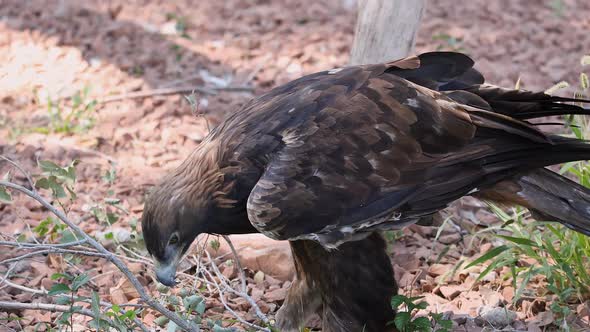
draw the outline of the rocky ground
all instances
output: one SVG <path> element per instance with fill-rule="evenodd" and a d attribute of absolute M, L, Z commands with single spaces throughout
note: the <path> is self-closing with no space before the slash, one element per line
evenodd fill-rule
<path fill-rule="evenodd" d="M 69 217 L 122 255 L 130 255 L 119 247 L 134 243 L 137 234 L 134 225 L 141 214 L 144 194 L 161 176 L 181 162 L 219 121 L 257 94 L 305 74 L 346 64 L 353 39 L 355 12 L 349 1 L 275 0 L 175 1 L 128 1 L 112 0 L 81 5 L 79 1 L 0 0 L 0 153 L 19 162 L 29 173 L 40 174 L 36 160 L 52 160 L 63 165 L 78 158 L 76 192 L 78 196 L 74 202 L 64 201 Z M 582 55 L 590 53 L 590 2 L 581 0 L 495 1 L 480 0 L 461 3 L 444 0 L 429 2 L 417 40 L 417 52 L 440 49 L 464 51 L 476 58 L 477 66 L 491 83 L 512 87 L 520 77 L 521 87 L 528 89 L 545 89 L 562 80 L 577 83 Z M 513 304 L 514 290 L 504 268 L 494 271 L 481 281 L 475 281 L 484 266 L 454 270 L 460 261 L 470 261 L 498 244 L 474 235 L 477 231 L 500 222 L 476 200 L 466 198 L 447 211 L 452 219 L 437 236 L 438 228 L 414 226 L 403 231 L 390 247 L 396 276 L 405 294 L 423 295 L 429 306 L 426 311 L 445 313 L 454 321 L 455 330 L 474 331 L 500 329 L 537 331 L 554 329 L 549 297 L 528 296 Z M 137 302 L 137 297 L 112 266 L 94 258 L 84 258 L 75 262 L 58 255 L 28 257 L 15 266 L 0 263 L 0 274 L 10 272 L 10 282 L 34 289 L 50 289 L 55 282 L 49 277 L 57 272 L 88 271 L 92 278 L 90 287 L 108 301 L 118 303 Z M 246 270 L 248 293 L 270 319 L 283 301 L 292 273 L 286 244 L 263 239 L 233 239 Z M 16 194 L 12 204 L 0 204 L 0 240 L 12 240 L 19 236 L 51 241 L 50 236 L 32 230 L 48 216 L 46 211 L 27 198 Z M 57 314 L 27 310 L 0 314 L 0 329 L 46 329 L 39 322 L 54 322 Z M 242 327 L 223 306 L 217 291 L 194 279 L 208 301 L 204 317 L 222 320 L 222 325 Z M 218 258 L 221 273 L 239 288 L 239 273 L 223 240 L 207 239 L 201 242 Z M 0 300 L 50 302 L 47 297 L 0 284 Z M 145 260 L 134 255 L 129 267 L 155 295 L 159 292 Z M 247 321 L 260 323 L 251 306 L 245 299 L 229 294 L 228 305 Z M 569 323 L 579 330 L 588 326 L 588 307 L 580 301 L 571 307 L 580 314 Z M 515 313 L 504 327 L 492 317 L 499 307 Z M 0 261 L 23 254 L 20 250 L 0 248 Z M 186 259 L 186 274 L 195 273 L 194 260 Z M 122 201 L 118 210 L 105 202 L 105 197 Z M 193 98 L 185 98 L 194 87 L 207 87 L 207 92 L 197 91 Z M 157 316 L 147 311 L 142 318 L 149 325 Z M 114 168 L 117 177 L 106 181 L 103 176 Z M 75 317 L 76 327 L 84 326 L 87 318 Z M 176 89 L 184 93 L 162 94 L 163 89 Z M 9 170 L 9 164 L 0 164 L 2 174 Z M 14 172 L 13 180 L 20 182 L 26 180 Z M 535 280 L 536 287 L 544 287 L 543 280 Z M 112 232 L 118 241 L 111 240 L 107 234 Z M 6 320 L 20 315 L 24 320 Z M 570 95 L 575 88 L 562 91 Z M 146 92 L 143 97 L 132 94 Z"/>

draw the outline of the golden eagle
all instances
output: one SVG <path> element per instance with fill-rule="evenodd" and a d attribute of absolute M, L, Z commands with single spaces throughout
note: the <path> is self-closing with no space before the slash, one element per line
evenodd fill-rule
<path fill-rule="evenodd" d="M 290 241 L 296 268 L 296 278 L 276 319 L 280 331 L 298 331 L 310 313 L 318 312 L 322 318 L 324 331 L 383 331 L 394 316 L 389 300 L 397 289 L 385 244 L 378 231 L 399 228 L 431 215 L 462 196 L 471 195 L 495 201 L 522 205 L 546 219 L 559 221 L 568 227 L 586 234 L 590 233 L 590 200 L 586 189 L 542 167 L 549 165 L 590 158 L 590 143 L 543 132 L 527 120 L 553 115 L 586 114 L 590 111 L 569 103 L 579 100 L 520 90 L 509 90 L 486 84 L 470 58 L 460 53 L 433 52 L 386 63 L 339 68 L 308 75 L 276 88 L 250 102 L 222 122 L 179 167 L 163 178 L 146 201 L 142 224 L 146 246 L 155 263 L 158 281 L 173 286 L 177 264 L 196 236 L 202 233 L 231 234 L 259 232 L 273 239 Z"/>

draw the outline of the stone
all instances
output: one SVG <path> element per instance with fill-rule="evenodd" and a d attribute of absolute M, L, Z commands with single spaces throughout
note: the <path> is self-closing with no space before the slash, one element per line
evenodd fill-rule
<path fill-rule="evenodd" d="M 483 309 L 480 317 L 487 323 L 493 326 L 494 328 L 501 329 L 512 324 L 517 318 L 517 314 L 514 312 L 505 308 L 497 307 L 495 308 Z"/>
<path fill-rule="evenodd" d="M 294 269 L 290 247 L 288 241 L 279 241 L 273 240 L 261 234 L 248 234 L 244 235 L 235 235 L 229 236 L 236 250 L 242 267 L 254 271 L 261 271 L 265 274 L 282 281 L 291 280 L 294 276 Z M 232 257 L 231 251 L 225 240 L 219 239 L 220 246 L 217 251 L 207 245 L 207 249 L 213 257 Z"/>
<path fill-rule="evenodd" d="M 259 285 L 263 285 L 264 283 L 265 276 L 264 272 L 260 271 L 257 271 L 254 276 L 253 278 L 256 284 Z"/>
<path fill-rule="evenodd" d="M 461 242 L 461 234 L 459 233 L 451 233 L 453 234 L 444 235 L 439 237 L 438 242 L 449 245 L 451 244 L 458 243 L 460 240 Z"/>
<path fill-rule="evenodd" d="M 448 286 L 441 286 L 439 289 L 442 295 L 447 299 L 452 300 L 458 296 L 461 292 L 465 290 L 465 288 L 459 285 L 450 285 Z"/>
<path fill-rule="evenodd" d="M 267 301 L 271 302 L 275 302 L 282 301 L 285 299 L 288 290 L 285 288 L 279 288 L 265 293 L 265 297 Z"/>
<path fill-rule="evenodd" d="M 111 299 L 112 304 L 124 304 L 128 301 L 124 291 L 120 288 L 116 287 L 112 287 L 109 291 Z"/>

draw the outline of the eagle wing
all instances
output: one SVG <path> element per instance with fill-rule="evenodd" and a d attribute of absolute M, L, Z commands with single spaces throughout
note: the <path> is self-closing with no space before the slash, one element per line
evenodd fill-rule
<path fill-rule="evenodd" d="M 476 128 L 469 116 L 444 96 L 402 78 L 405 73 L 411 80 L 412 68 L 421 68 L 415 57 L 383 65 L 345 68 L 325 72 L 314 79 L 276 94 L 282 95 L 296 91 L 294 98 L 262 97 L 263 104 L 254 105 L 256 109 L 275 109 L 287 114 L 290 123 L 278 127 L 274 133 L 281 139 L 281 147 L 270 156 L 264 172 L 249 195 L 247 208 L 250 221 L 261 232 L 275 239 L 311 238 L 322 239 L 327 243 L 337 243 L 360 230 L 374 227 L 393 218 L 402 220 L 400 208 L 431 186 L 430 169 L 451 153 L 460 150 L 473 138 Z M 451 76 L 459 76 L 466 70 L 451 68 Z M 292 98 L 299 99 L 299 103 L 288 105 Z M 428 77 L 437 76 L 429 70 Z"/>
<path fill-rule="evenodd" d="M 537 153 L 552 142 L 546 135 L 527 123 L 493 110 L 485 98 L 491 93 L 489 88 L 482 86 L 483 78 L 474 68 L 472 60 L 460 53 L 428 53 L 385 64 L 342 68 L 315 74 L 273 91 L 250 105 L 245 113 L 252 117 L 248 123 L 264 123 L 268 128 L 251 127 L 245 131 L 266 131 L 266 136 L 275 140 L 274 151 L 266 154 L 264 170 L 247 199 L 248 218 L 255 228 L 267 236 L 277 239 L 315 239 L 327 247 L 334 247 L 367 231 L 399 227 L 444 208 L 451 201 L 498 180 L 499 173 L 514 171 L 527 153 Z M 502 100 L 502 93 L 497 92 L 493 95 Z"/>

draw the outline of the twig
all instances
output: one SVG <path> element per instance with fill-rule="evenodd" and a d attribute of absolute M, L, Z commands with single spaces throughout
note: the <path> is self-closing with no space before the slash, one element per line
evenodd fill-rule
<path fill-rule="evenodd" d="M 247 84 L 251 82 L 254 78 L 260 71 L 268 62 L 272 57 L 269 53 L 266 56 L 262 58 L 259 62 L 254 68 L 246 77 L 243 82 L 243 84 Z"/>
<path fill-rule="evenodd" d="M 47 295 L 48 293 L 47 291 L 39 289 L 35 289 L 20 285 L 13 283 L 8 280 L 3 280 L 0 284 L 5 284 L 10 287 L 13 288 L 38 295 Z"/>
<path fill-rule="evenodd" d="M 202 79 L 202 75 L 199 73 L 191 75 L 190 75 L 184 78 L 183 78 L 168 82 L 160 86 L 159 88 L 169 88 L 181 83 L 185 83 L 196 79 Z"/>
<path fill-rule="evenodd" d="M 36 251 L 21 255 L 20 256 L 0 261 L 0 264 L 8 264 L 14 262 L 37 255 L 42 255 L 50 253 L 72 254 L 104 258 L 108 258 L 107 254 L 97 252 L 81 250 L 76 250 L 57 248 L 47 248 L 49 249 L 44 249 Z"/>
<path fill-rule="evenodd" d="M 23 167 L 9 158 L 3 155 L 0 155 L 0 159 L 2 159 L 9 163 L 20 171 L 26 178 L 30 186 L 32 191 L 36 191 L 34 183 L 28 172 L 27 172 L 22 168 Z"/>
<path fill-rule="evenodd" d="M 214 276 L 206 269 L 202 269 L 209 277 L 214 284 L 217 289 L 219 293 L 219 298 L 224 306 L 231 314 L 235 316 L 237 320 L 243 324 L 256 329 L 260 331 L 271 332 L 271 330 L 267 328 L 259 326 L 255 324 L 248 322 L 239 316 L 227 303 L 223 294 L 223 291 L 219 284 L 215 280 Z M 231 287 L 228 287 L 224 280 L 221 277 L 220 280 L 225 289 L 231 289 Z M 209 252 L 206 252 L 209 259 L 210 257 Z M 264 322 L 267 323 L 268 319 L 264 320 Z M 217 273 L 218 270 L 213 270 Z"/>
<path fill-rule="evenodd" d="M 181 94 L 195 92 L 212 95 L 216 95 L 218 91 L 239 92 L 252 92 L 254 88 L 246 86 L 209 87 L 196 86 L 188 86 L 184 87 L 162 88 L 145 91 L 131 92 L 106 97 L 98 101 L 98 102 L 102 104 L 128 99 L 146 98 L 161 95 Z"/>
<path fill-rule="evenodd" d="M 224 235 L 222 236 L 227 243 L 234 257 L 234 259 L 236 263 L 236 268 L 238 269 L 241 280 L 242 286 L 242 292 L 246 293 L 247 291 L 246 278 L 245 273 L 242 267 L 236 250 L 228 235 Z"/>
<path fill-rule="evenodd" d="M 198 331 L 198 327 L 191 322 L 183 319 L 175 313 L 171 311 L 150 296 L 138 280 L 122 261 L 87 234 L 78 226 L 68 219 L 66 215 L 51 204 L 36 192 L 29 190 L 23 186 L 6 181 L 0 181 L 0 186 L 4 186 L 20 192 L 34 199 L 56 216 L 71 229 L 81 237 L 87 240 L 89 245 L 93 247 L 101 254 L 103 254 L 105 259 L 115 265 L 127 278 L 137 291 L 141 298 L 145 303 L 171 320 L 176 323 L 178 327 L 188 331 Z"/>
<path fill-rule="evenodd" d="M 4 280 L 3 283 L 10 287 L 38 295 L 48 295 L 48 291 L 43 289 L 37 289 L 31 288 L 21 285 L 15 284 L 8 280 Z M 122 307 L 126 307 L 145 308 L 146 306 L 141 304 L 127 303 L 123 303 L 125 304 L 120 304 L 117 306 Z M 111 308 L 114 305 L 110 303 L 105 301 L 100 300 L 100 305 Z M 84 302 L 84 299 L 80 299 L 81 302 Z"/>
<path fill-rule="evenodd" d="M 56 248 L 60 248 L 71 247 L 85 244 L 88 241 L 85 239 L 81 240 L 67 243 L 57 244 L 50 244 L 30 243 L 18 242 L 4 241 L 0 241 L 0 246 L 10 246 L 28 249 L 33 249 L 31 248 L 39 249 Z"/>
<path fill-rule="evenodd" d="M 6 281 L 10 276 L 10 275 L 14 269 L 16 265 L 17 264 L 12 264 L 14 265 L 11 265 L 4 275 L 2 279 L 1 281 L 0 279 L 0 284 Z"/>
<path fill-rule="evenodd" d="M 259 307 L 253 299 L 245 292 L 241 292 L 237 291 L 227 284 L 222 273 L 219 270 L 215 262 L 211 258 L 210 254 L 206 250 L 205 252 L 208 258 L 211 263 L 213 270 L 220 280 L 222 284 L 228 291 L 233 293 L 247 300 L 251 305 L 254 309 L 256 314 L 263 322 L 268 324 L 269 322 L 268 318 L 263 314 Z M 208 272 L 205 268 L 204 270 Z"/>

